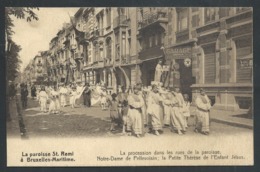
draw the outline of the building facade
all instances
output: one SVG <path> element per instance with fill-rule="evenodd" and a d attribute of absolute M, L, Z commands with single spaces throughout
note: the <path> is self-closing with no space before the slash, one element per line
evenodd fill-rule
<path fill-rule="evenodd" d="M 168 33 L 168 45 L 165 51 L 167 59 L 174 59 L 178 64 L 179 75 L 178 76 L 182 90 L 194 98 L 198 92 L 198 88 L 204 88 L 208 94 L 215 108 L 229 110 L 248 109 L 252 103 L 253 73 L 253 47 L 252 43 L 253 33 L 252 8 L 246 8 L 179 8 L 169 9 L 168 16 L 169 14 Z M 186 65 L 190 63 L 192 65 Z"/>
<path fill-rule="evenodd" d="M 163 60 L 164 65 L 172 70 L 173 74 L 164 73 L 162 81 L 165 86 L 179 86 L 184 94 L 190 95 L 191 101 L 195 99 L 199 88 L 204 88 L 209 96 L 215 108 L 229 110 L 247 109 L 252 105 L 253 75 L 253 46 L 252 42 L 253 34 L 252 8 L 238 7 L 217 8 L 177 7 L 160 7 L 126 8 L 118 7 L 96 8 L 90 7 L 88 8 L 80 8 L 71 19 L 71 23 L 65 23 L 63 27 L 51 41 L 47 55 L 47 69 L 50 82 L 56 83 L 87 82 L 91 84 L 104 84 L 110 92 L 116 92 L 119 85 L 129 87 L 140 82 L 145 86 L 149 86 L 154 79 L 155 67 L 159 60 Z M 26 70 L 31 72 L 32 68 Z"/>
<path fill-rule="evenodd" d="M 34 84 L 46 84 L 48 83 L 48 79 L 47 64 L 48 51 L 41 51 L 31 60 L 24 70 L 23 74 L 22 75 L 23 80 L 22 82 Z"/>

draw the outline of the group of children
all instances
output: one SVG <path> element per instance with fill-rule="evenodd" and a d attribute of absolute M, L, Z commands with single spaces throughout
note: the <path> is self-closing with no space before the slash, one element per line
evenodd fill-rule
<path fill-rule="evenodd" d="M 56 114 L 60 113 L 61 109 L 61 107 L 65 107 L 67 105 L 67 101 L 69 98 L 69 103 L 71 107 L 71 108 L 75 108 L 76 104 L 76 100 L 82 92 L 83 88 L 83 86 L 78 86 L 74 84 L 69 85 L 71 86 L 65 87 L 64 85 L 60 85 L 59 89 L 55 86 L 51 87 L 41 86 L 39 90 L 37 90 L 37 98 L 39 102 L 40 106 L 40 110 L 45 113 L 52 113 Z M 48 103 L 50 105 L 47 107 Z"/>

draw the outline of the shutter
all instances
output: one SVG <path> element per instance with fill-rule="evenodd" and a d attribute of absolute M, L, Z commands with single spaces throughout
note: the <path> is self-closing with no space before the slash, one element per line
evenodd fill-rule
<path fill-rule="evenodd" d="M 205 77 L 205 83 L 215 83 L 216 73 L 216 66 L 215 49 L 215 44 L 211 44 L 209 45 L 204 47 L 204 67 L 205 71 L 204 69 Z"/>
<path fill-rule="evenodd" d="M 216 73 L 216 68 L 215 53 L 210 53 L 212 54 L 205 54 L 205 65 L 204 63 L 205 67 L 205 83 L 215 83 Z"/>

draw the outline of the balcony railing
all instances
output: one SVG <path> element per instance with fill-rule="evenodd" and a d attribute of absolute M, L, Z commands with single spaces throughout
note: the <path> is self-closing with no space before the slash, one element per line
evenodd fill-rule
<path fill-rule="evenodd" d="M 125 55 L 122 55 L 121 58 L 122 58 L 121 63 L 123 64 L 127 64 L 131 63 L 131 58 L 129 54 Z"/>
<path fill-rule="evenodd" d="M 94 38 L 99 37 L 100 33 L 99 35 L 99 30 L 97 29 L 95 30 L 90 33 L 90 38 Z"/>
<path fill-rule="evenodd" d="M 113 27 L 114 29 L 121 26 L 128 26 L 127 17 L 125 15 L 122 15 L 118 16 L 114 19 L 113 23 Z"/>
<path fill-rule="evenodd" d="M 154 23 L 159 22 L 168 22 L 168 18 L 166 17 L 168 17 L 166 12 L 156 12 L 158 13 L 151 14 L 147 17 L 146 18 L 139 22 L 139 29 L 143 28 Z"/>
<path fill-rule="evenodd" d="M 83 55 L 81 53 L 77 52 L 74 54 L 74 59 L 77 60 L 83 59 Z"/>
<path fill-rule="evenodd" d="M 139 54 L 140 59 L 142 60 L 146 60 L 155 58 L 159 57 L 163 55 L 163 49 L 162 51 L 161 46 L 157 46 L 153 47 L 150 47 L 152 48 L 142 50 Z"/>

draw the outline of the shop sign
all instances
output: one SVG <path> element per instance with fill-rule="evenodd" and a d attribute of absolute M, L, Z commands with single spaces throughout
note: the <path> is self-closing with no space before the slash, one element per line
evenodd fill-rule
<path fill-rule="evenodd" d="M 165 49 L 165 54 L 167 57 L 168 58 L 180 59 L 191 58 L 192 54 L 192 51 L 190 45 L 189 47 L 185 46 L 187 47 L 177 47 Z"/>

